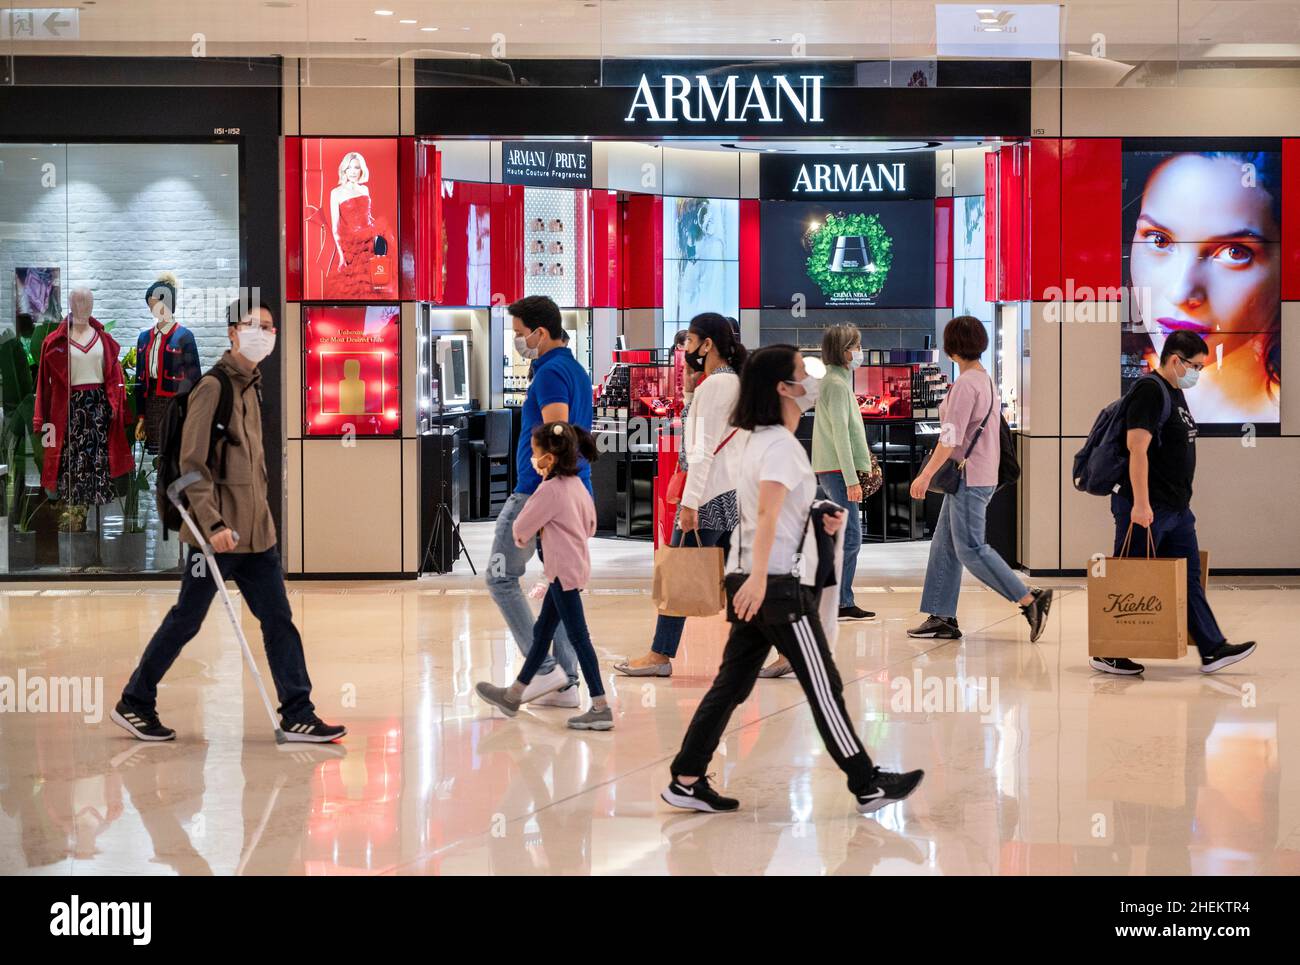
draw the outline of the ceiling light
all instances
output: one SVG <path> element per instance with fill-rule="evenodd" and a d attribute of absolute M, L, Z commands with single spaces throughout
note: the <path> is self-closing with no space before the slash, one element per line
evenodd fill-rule
<path fill-rule="evenodd" d="M 983 28 L 983 32 L 1003 32 L 1003 28 L 999 26 L 989 26 Z"/>
<path fill-rule="evenodd" d="M 374 13 L 377 16 L 383 16 L 385 17 L 393 15 L 393 11 L 389 10 L 375 10 Z"/>
<path fill-rule="evenodd" d="M 423 27 L 419 29 L 424 32 L 436 32 L 439 28 L 435 26 L 430 27 Z"/>
<path fill-rule="evenodd" d="M 418 20 L 410 19 L 402 19 L 398 21 L 401 24 L 416 24 Z"/>
<path fill-rule="evenodd" d="M 982 16 L 994 15 L 996 12 L 993 8 L 977 8 L 975 11 L 976 14 Z"/>

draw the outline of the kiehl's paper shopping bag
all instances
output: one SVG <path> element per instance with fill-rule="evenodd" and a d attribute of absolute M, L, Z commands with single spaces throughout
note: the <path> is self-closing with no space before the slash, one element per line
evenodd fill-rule
<path fill-rule="evenodd" d="M 1183 658 L 1187 652 L 1187 560 L 1123 556 L 1129 544 L 1126 540 L 1120 556 L 1105 558 L 1102 566 L 1090 569 L 1087 584 L 1088 607 L 1089 656 L 1173 659 Z M 1147 553 L 1155 550 L 1148 541 Z"/>

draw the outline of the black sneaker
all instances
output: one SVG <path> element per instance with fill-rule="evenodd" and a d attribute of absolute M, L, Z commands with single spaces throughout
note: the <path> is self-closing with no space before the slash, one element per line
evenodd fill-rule
<path fill-rule="evenodd" d="M 306 718 L 293 722 L 281 720 L 281 727 L 287 742 L 320 743 L 330 742 L 342 738 L 347 732 L 344 726 L 326 724 L 313 714 Z"/>
<path fill-rule="evenodd" d="M 139 740 L 153 742 L 171 741 L 175 739 L 175 731 L 162 725 L 156 714 L 147 714 L 134 710 L 124 701 L 120 700 L 110 715 L 110 719 Z"/>
<path fill-rule="evenodd" d="M 920 783 L 924 776 L 924 771 L 919 769 L 910 772 L 896 773 L 876 769 L 873 779 L 873 787 L 866 793 L 857 795 L 857 809 L 859 813 L 866 814 L 872 813 L 892 803 L 901 801 L 910 795 Z"/>
<path fill-rule="evenodd" d="M 661 793 L 661 797 L 666 803 L 679 808 L 708 812 L 729 812 L 739 810 L 739 800 L 720 795 L 711 786 L 707 776 L 702 776 L 689 786 L 682 784 L 674 777 L 665 791 Z"/>
<path fill-rule="evenodd" d="M 1231 645 L 1226 642 L 1210 656 L 1202 656 L 1200 671 L 1206 674 L 1214 673 L 1244 659 L 1254 652 L 1257 646 L 1255 642 L 1251 641 L 1236 645 Z"/>
<path fill-rule="evenodd" d="M 1110 658 L 1090 657 L 1089 666 L 1094 670 L 1105 673 L 1119 675 L 1142 675 L 1146 667 L 1127 658 Z"/>
<path fill-rule="evenodd" d="M 1038 641 L 1045 627 L 1053 596 L 1053 589 L 1037 589 L 1032 591 L 1033 600 L 1029 605 L 1020 607 L 1030 627 L 1030 642 L 1034 643 Z"/>
<path fill-rule="evenodd" d="M 838 611 L 838 621 L 857 621 L 870 620 L 875 618 L 876 614 L 871 611 L 867 611 L 856 606 L 840 607 Z"/>
<path fill-rule="evenodd" d="M 955 618 L 946 618 L 930 615 L 924 623 L 917 627 L 907 630 L 907 636 L 915 638 L 952 639 L 960 639 L 962 635 Z"/>

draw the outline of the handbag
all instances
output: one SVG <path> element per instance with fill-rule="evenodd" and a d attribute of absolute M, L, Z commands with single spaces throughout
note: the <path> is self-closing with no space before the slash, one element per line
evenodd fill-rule
<path fill-rule="evenodd" d="M 687 470 L 676 469 L 670 478 L 665 491 L 665 502 L 669 505 L 678 506 L 687 480 Z M 730 440 L 738 430 L 734 429 L 713 451 L 715 456 Z"/>
<path fill-rule="evenodd" d="M 871 454 L 871 469 L 868 473 L 860 470 L 857 473 L 862 492 L 863 499 L 870 497 L 880 490 L 883 485 L 883 474 L 879 462 Z"/>
<path fill-rule="evenodd" d="M 794 554 L 791 574 L 768 574 L 764 599 L 754 619 L 768 625 L 781 625 L 795 623 L 816 611 L 816 595 L 814 589 L 801 583 L 799 572 L 803 555 L 801 549 Z M 735 595 L 751 574 L 735 571 L 726 575 L 724 581 L 728 623 L 742 622 L 736 613 L 734 605 Z M 736 558 L 738 566 L 743 555 L 743 541 L 741 537 L 741 523 L 737 522 Z M 800 547 L 806 537 L 811 515 L 811 505 L 802 532 Z"/>
<path fill-rule="evenodd" d="M 993 411 L 997 401 L 997 390 L 990 375 L 991 391 L 991 400 L 989 409 L 960 460 L 951 455 L 934 474 L 928 491 L 945 494 L 955 494 L 958 490 L 964 475 L 967 460 L 981 436 Z"/>
<path fill-rule="evenodd" d="M 652 596 L 659 614 L 678 617 L 711 616 L 722 610 L 725 605 L 723 582 L 724 559 L 721 547 L 706 547 L 701 544 L 698 531 L 694 531 L 695 547 L 688 547 L 685 535 L 680 546 L 663 545 L 655 552 Z"/>

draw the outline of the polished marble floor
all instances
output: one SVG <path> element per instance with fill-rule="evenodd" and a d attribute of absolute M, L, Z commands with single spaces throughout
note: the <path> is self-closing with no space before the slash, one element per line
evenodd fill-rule
<path fill-rule="evenodd" d="M 881 619 L 844 628 L 835 651 L 852 719 L 874 757 L 887 768 L 926 768 L 928 777 L 912 799 L 870 817 L 859 817 L 793 680 L 762 681 L 735 715 L 713 767 L 716 782 L 743 802 L 738 815 L 697 815 L 671 810 L 657 798 L 681 735 L 716 666 L 726 627 L 721 618 L 689 621 L 675 677 L 652 680 L 615 677 L 615 659 L 645 650 L 653 627 L 647 545 L 601 540 L 587 613 L 616 711 L 616 730 L 605 734 L 566 731 L 564 710 L 525 710 L 513 721 L 494 715 L 471 695 L 476 679 L 506 681 L 522 662 L 480 581 L 465 573 L 407 583 L 293 583 L 290 589 L 323 718 L 347 722 L 351 734 L 336 747 L 277 749 L 227 623 L 218 609 L 175 665 L 160 694 L 160 712 L 180 736 L 173 744 L 138 744 L 94 713 L 0 712 L 0 874 L 1120 874 L 1300 874 L 1300 656 L 1292 630 L 1300 613 L 1300 582 L 1216 579 L 1210 598 L 1230 637 L 1260 639 L 1262 648 L 1246 662 L 1207 679 L 1193 660 L 1151 663 L 1145 679 L 1103 678 L 1087 669 L 1082 581 L 1060 580 L 1049 628 L 1036 646 L 1015 608 L 975 586 L 962 593 L 962 642 L 912 641 L 904 635 L 918 604 L 924 546 L 865 547 L 858 598 Z M 0 584 L 0 678 L 102 677 L 108 707 L 175 593 L 161 583 L 35 584 Z M 472 550 L 488 541 L 483 528 L 467 533 Z M 245 632 L 258 641 L 256 622 L 245 614 Z"/>

